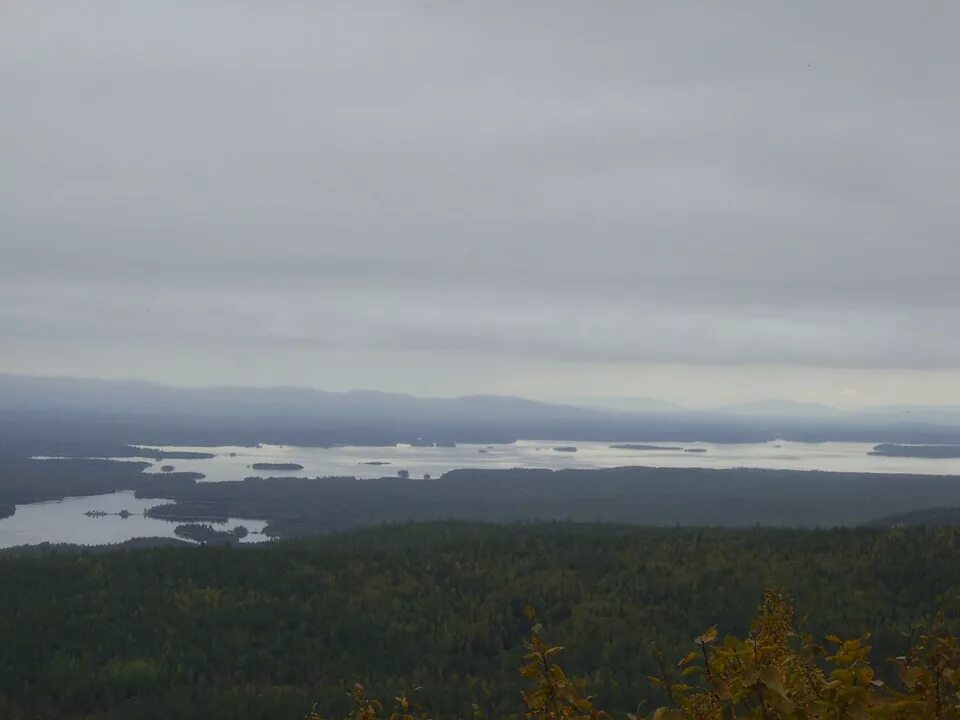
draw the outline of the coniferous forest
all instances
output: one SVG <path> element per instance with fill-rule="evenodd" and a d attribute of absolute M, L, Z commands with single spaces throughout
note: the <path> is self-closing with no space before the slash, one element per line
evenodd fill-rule
<path fill-rule="evenodd" d="M 351 710 L 353 685 L 360 682 L 371 696 L 389 698 L 410 692 L 433 717 L 520 716 L 521 666 L 531 625 L 524 608 L 535 608 L 548 644 L 562 646 L 565 672 L 590 689 L 598 706 L 618 716 L 666 703 L 665 691 L 647 678 L 659 674 L 658 658 L 683 659 L 697 634 L 714 625 L 729 633 L 746 634 L 764 590 L 776 587 L 810 616 L 801 625 L 814 636 L 868 637 L 879 678 L 896 675 L 887 659 L 904 654 L 918 627 L 943 608 L 948 628 L 960 605 L 959 529 L 947 528 L 799 530 L 773 529 L 660 529 L 562 523 L 499 526 L 440 522 L 362 530 L 256 548 L 168 548 L 102 553 L 68 551 L 0 556 L 0 718 L 303 718 L 314 706 L 323 717 L 338 717 Z"/>

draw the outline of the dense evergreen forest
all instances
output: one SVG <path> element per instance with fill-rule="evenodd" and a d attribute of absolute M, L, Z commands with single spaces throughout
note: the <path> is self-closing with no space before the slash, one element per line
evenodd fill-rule
<path fill-rule="evenodd" d="M 492 718 L 518 713 L 519 667 L 530 625 L 523 613 L 527 603 L 538 609 L 549 642 L 567 646 L 563 662 L 569 674 L 588 680 L 600 706 L 619 713 L 664 700 L 645 678 L 656 670 L 651 647 L 660 646 L 668 657 L 682 658 L 696 634 L 715 623 L 730 632 L 745 633 L 764 588 L 780 586 L 811 614 L 810 631 L 850 636 L 869 631 L 878 659 L 901 653 L 913 623 L 941 607 L 954 612 L 960 600 L 959 530 L 950 528 L 801 530 L 771 529 L 659 529 L 561 523 L 498 526 L 456 523 L 433 523 L 362 530 L 256 548 L 162 548 L 133 552 L 0 556 L 0 718 L 302 718 L 315 701 L 325 716 L 338 716 L 349 707 L 348 691 L 357 680 L 385 699 L 414 687 L 434 716 L 470 716 L 475 702 Z"/>

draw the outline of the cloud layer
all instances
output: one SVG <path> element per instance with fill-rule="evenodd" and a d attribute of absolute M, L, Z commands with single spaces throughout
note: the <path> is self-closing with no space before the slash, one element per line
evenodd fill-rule
<path fill-rule="evenodd" d="M 753 365 L 912 371 L 960 369 L 960 242 L 955 195 L 960 179 L 960 104 L 954 77 L 960 54 L 953 35 L 960 9 L 949 3 L 744 3 L 738 10 L 693 3 L 486 3 L 469 6 L 420 3 L 228 3 L 31 2 L 7 8 L 0 30 L 0 75 L 7 111 L 0 115 L 0 337 L 0 369 L 114 374 L 165 352 L 140 373 L 181 382 L 209 381 L 219 363 L 233 382 L 293 374 L 301 382 L 393 387 L 418 386 L 442 367 L 452 392 L 496 365 L 491 383 L 539 366 Z M 251 374 L 236 357 L 245 354 L 269 366 Z M 396 359 L 411 352 L 423 358 L 401 366 Z"/>

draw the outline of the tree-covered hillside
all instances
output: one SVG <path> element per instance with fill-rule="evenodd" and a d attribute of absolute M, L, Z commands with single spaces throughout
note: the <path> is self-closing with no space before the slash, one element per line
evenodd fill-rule
<path fill-rule="evenodd" d="M 360 531 L 260 548 L 169 548 L 131 552 L 0 557 L 0 718 L 299 718 L 316 702 L 324 713 L 335 717 L 348 706 L 347 690 L 358 680 L 382 698 L 416 687 L 435 715 L 469 715 L 475 701 L 493 718 L 517 712 L 518 668 L 529 624 L 522 612 L 527 603 L 538 609 L 551 641 L 568 647 L 564 661 L 570 675 L 587 676 L 602 708 L 631 712 L 641 700 L 661 701 L 645 677 L 655 669 L 650 646 L 659 644 L 670 657 L 683 657 L 694 634 L 716 623 L 732 632 L 745 632 L 762 589 L 780 585 L 812 614 L 812 632 L 851 635 L 871 631 L 878 658 L 900 653 L 912 622 L 940 607 L 956 609 L 960 600 L 960 564 L 955 562 L 960 530 L 735 530 L 649 529 L 565 524 L 518 526 L 435 523 Z"/>

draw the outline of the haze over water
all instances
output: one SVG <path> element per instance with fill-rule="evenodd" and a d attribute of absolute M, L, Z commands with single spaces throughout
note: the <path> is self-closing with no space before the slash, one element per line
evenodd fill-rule
<path fill-rule="evenodd" d="M 233 481 L 252 476 L 296 476 L 305 477 L 350 476 L 367 479 L 396 475 L 402 469 L 416 479 L 428 474 L 433 478 L 458 468 L 506 469 L 520 467 L 556 469 L 573 468 L 586 469 L 631 466 L 730 468 L 736 467 L 854 472 L 960 475 L 960 459 L 905 458 L 869 455 L 874 444 L 842 442 L 809 443 L 782 441 L 738 444 L 655 442 L 641 444 L 680 448 L 676 450 L 633 450 L 612 448 L 610 442 L 521 440 L 513 444 L 490 445 L 462 444 L 455 447 L 416 447 L 405 445 L 390 447 L 343 446 L 327 448 L 269 445 L 258 447 L 163 447 L 169 451 L 188 451 L 216 453 L 213 459 L 152 461 L 151 471 L 158 471 L 161 464 L 173 464 L 178 471 L 202 472 L 210 482 Z M 254 470 L 253 463 L 295 463 L 303 466 L 302 470 Z M 558 452 L 555 447 L 577 447 L 577 452 Z M 683 452 L 692 448 L 706 452 Z"/>

